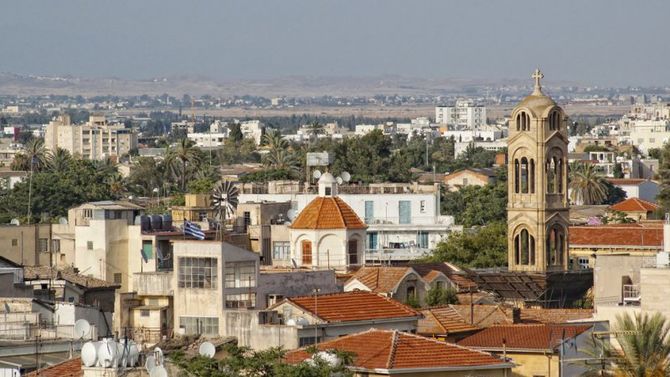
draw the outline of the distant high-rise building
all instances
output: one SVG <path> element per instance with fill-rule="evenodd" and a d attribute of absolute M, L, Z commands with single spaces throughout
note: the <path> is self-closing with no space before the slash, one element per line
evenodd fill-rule
<path fill-rule="evenodd" d="M 486 107 L 475 105 L 473 101 L 460 99 L 456 102 L 455 106 L 437 106 L 435 109 L 436 124 L 445 124 L 453 127 L 457 129 L 474 129 L 486 125 L 487 118 L 486 111 Z"/>
<path fill-rule="evenodd" d="M 120 123 L 112 124 L 108 123 L 105 117 L 100 115 L 91 115 L 88 122 L 83 124 L 72 124 L 69 115 L 61 115 L 47 125 L 45 136 L 45 147 L 53 152 L 58 148 L 65 149 L 73 155 L 77 155 L 90 160 L 100 160 L 108 157 L 117 160 L 121 156 L 128 153 L 133 149 L 137 148 L 137 134 L 131 129 L 126 128 L 124 124 Z"/>

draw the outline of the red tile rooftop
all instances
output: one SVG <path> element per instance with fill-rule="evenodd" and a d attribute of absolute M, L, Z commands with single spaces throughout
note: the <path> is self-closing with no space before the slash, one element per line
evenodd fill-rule
<path fill-rule="evenodd" d="M 37 371 L 34 371 L 25 375 L 25 377 L 31 377 L 35 376 L 46 377 L 78 377 L 83 376 L 82 363 L 81 358 L 77 357 L 48 367 L 43 368 Z"/>
<path fill-rule="evenodd" d="M 384 370 L 389 371 L 407 369 L 419 370 L 424 369 L 435 371 L 441 368 L 452 370 L 474 370 L 486 368 L 510 368 L 511 364 L 505 362 L 501 359 L 488 353 L 474 350 L 437 340 L 393 330 L 382 330 L 372 329 L 365 332 L 349 335 L 321 343 L 317 346 L 321 350 L 339 350 L 354 353 L 353 367 L 368 370 Z M 312 357 L 304 348 L 288 352 L 284 358 L 290 363 L 299 363 Z"/>
<path fill-rule="evenodd" d="M 288 298 L 283 301 L 272 306 L 271 309 L 285 302 L 290 302 L 313 314 L 324 321 L 329 322 L 338 322 L 361 321 L 379 319 L 404 318 L 421 317 L 420 313 L 410 307 L 392 299 L 370 292 L 355 291 L 334 294 L 318 295 L 315 300 L 315 296 L 307 296 Z"/>
<path fill-rule="evenodd" d="M 652 212 L 657 210 L 661 207 L 657 205 L 657 204 L 637 198 L 629 198 L 613 205 L 609 208 L 612 210 L 624 212 Z"/>
<path fill-rule="evenodd" d="M 569 243 L 570 247 L 581 246 L 602 246 L 625 247 L 661 247 L 663 243 L 663 227 L 656 224 L 647 223 L 649 224 L 619 224 L 592 226 L 573 226 L 569 228 Z"/>
<path fill-rule="evenodd" d="M 480 349 L 493 350 L 502 350 L 504 341 L 507 350 L 526 350 L 537 351 L 552 350 L 560 343 L 563 338 L 572 338 L 586 331 L 592 327 L 591 325 L 571 325 L 549 324 L 518 324 L 514 325 L 502 325 L 489 327 L 481 331 L 458 342 L 459 345 Z"/>
<path fill-rule="evenodd" d="M 360 219 L 347 203 L 338 197 L 316 197 L 299 214 L 290 227 L 294 229 L 363 229 L 367 228 L 366 224 Z"/>

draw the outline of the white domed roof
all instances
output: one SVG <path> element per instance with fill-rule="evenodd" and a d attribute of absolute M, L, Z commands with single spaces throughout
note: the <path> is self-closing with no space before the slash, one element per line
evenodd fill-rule
<path fill-rule="evenodd" d="M 337 182 L 336 179 L 331 173 L 327 172 L 323 174 L 322 174 L 318 182 L 320 184 L 333 184 Z"/>

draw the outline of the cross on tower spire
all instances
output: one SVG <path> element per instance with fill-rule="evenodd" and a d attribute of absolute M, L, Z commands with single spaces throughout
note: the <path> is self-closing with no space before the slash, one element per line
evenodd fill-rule
<path fill-rule="evenodd" d="M 535 81 L 534 92 L 532 93 L 538 95 L 542 94 L 542 90 L 541 89 L 542 87 L 540 81 L 544 76 L 538 67 L 531 76 Z"/>

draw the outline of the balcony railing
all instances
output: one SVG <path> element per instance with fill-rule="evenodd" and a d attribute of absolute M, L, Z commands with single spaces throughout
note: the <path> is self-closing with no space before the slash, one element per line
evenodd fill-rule
<path fill-rule="evenodd" d="M 400 261 L 417 259 L 428 255 L 432 249 L 415 246 L 410 246 L 405 248 L 391 248 L 369 249 L 365 249 L 365 257 L 366 261 L 373 262 L 396 261 Z"/>
<path fill-rule="evenodd" d="M 157 272 L 135 273 L 133 277 L 133 281 L 135 290 L 139 296 L 171 296 L 173 293 L 173 288 L 171 284 L 172 280 L 172 271 L 166 272 Z"/>

